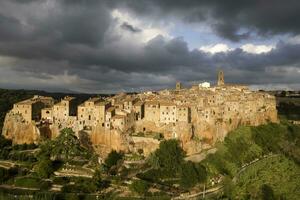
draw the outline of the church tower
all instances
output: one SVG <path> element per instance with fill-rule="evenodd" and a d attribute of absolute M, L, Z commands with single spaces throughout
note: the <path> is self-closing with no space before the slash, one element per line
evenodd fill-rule
<path fill-rule="evenodd" d="M 224 85 L 225 84 L 224 81 L 224 74 L 222 70 L 219 70 L 218 75 L 218 80 L 217 85 L 220 86 Z"/>

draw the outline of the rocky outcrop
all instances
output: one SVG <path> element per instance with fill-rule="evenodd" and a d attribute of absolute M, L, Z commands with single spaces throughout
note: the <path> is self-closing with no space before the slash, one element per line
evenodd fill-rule
<path fill-rule="evenodd" d="M 128 152 L 129 148 L 129 141 L 128 134 L 124 133 L 117 129 L 110 130 L 106 129 L 99 125 L 98 125 L 92 129 L 90 134 L 90 138 L 91 142 L 95 148 L 96 152 L 100 154 L 104 154 L 104 155 L 108 153 L 112 150 L 127 152 Z"/>
<path fill-rule="evenodd" d="M 13 114 L 10 112 L 6 114 L 2 131 L 2 135 L 6 138 L 12 140 L 13 144 L 22 144 L 26 143 L 28 144 L 33 143 L 37 143 L 39 140 L 40 136 L 40 132 L 38 128 L 36 126 L 34 122 L 25 122 L 25 121 L 21 115 L 17 114 Z"/>

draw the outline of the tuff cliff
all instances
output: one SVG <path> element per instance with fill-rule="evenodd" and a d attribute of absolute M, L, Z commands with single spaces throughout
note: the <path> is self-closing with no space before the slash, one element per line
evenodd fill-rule
<path fill-rule="evenodd" d="M 34 122 L 25 122 L 22 116 L 18 114 L 14 114 L 10 112 L 6 114 L 2 131 L 2 135 L 8 139 L 12 140 L 13 144 L 22 144 L 26 143 L 28 144 L 33 143 L 37 143 L 39 140 L 40 136 L 40 132 L 38 128 L 36 126 Z"/>

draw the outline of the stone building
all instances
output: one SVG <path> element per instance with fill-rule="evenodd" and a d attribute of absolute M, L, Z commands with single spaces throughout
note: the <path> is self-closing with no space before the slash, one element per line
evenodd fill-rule
<path fill-rule="evenodd" d="M 52 121 L 53 123 L 57 122 L 59 123 L 63 123 L 68 121 L 70 116 L 71 116 L 75 117 L 77 114 L 77 109 L 75 99 L 76 98 L 67 96 L 65 98 L 61 99 L 61 101 L 55 104 L 54 105 L 52 108 Z"/>
<path fill-rule="evenodd" d="M 102 124 L 100 125 L 104 127 L 105 121 L 105 112 L 108 108 L 110 105 L 110 103 L 104 101 L 99 98 L 91 98 L 78 106 L 78 122 L 84 126 L 88 126 L 90 127 L 95 126 L 98 124 Z"/>
<path fill-rule="evenodd" d="M 146 102 L 145 103 L 145 115 L 144 119 L 147 121 L 156 122 L 154 123 L 159 123 L 160 121 L 160 106 L 158 101 L 148 101 Z"/>
<path fill-rule="evenodd" d="M 13 106 L 12 113 L 16 114 L 20 114 L 23 117 L 24 121 L 24 122 L 29 123 L 32 121 L 38 121 L 41 119 L 41 115 L 42 115 L 41 111 L 44 107 L 53 105 L 53 98 L 49 97 L 45 97 L 36 95 L 34 97 L 27 100 L 22 101 L 14 104 Z"/>
<path fill-rule="evenodd" d="M 170 102 L 161 102 L 160 105 L 160 118 L 159 118 L 161 123 L 165 123 L 166 124 L 171 123 L 175 123 L 176 121 L 177 112 L 176 111 L 176 105 L 174 103 Z"/>

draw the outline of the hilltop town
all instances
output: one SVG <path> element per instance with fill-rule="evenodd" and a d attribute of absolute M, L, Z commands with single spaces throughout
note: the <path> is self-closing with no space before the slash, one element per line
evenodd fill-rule
<path fill-rule="evenodd" d="M 155 150 L 162 139 L 178 138 L 183 148 L 188 154 L 192 154 L 212 145 L 217 141 L 222 141 L 228 132 L 242 125 L 256 126 L 270 122 L 278 122 L 275 97 L 263 92 L 251 91 L 246 85 L 226 84 L 224 80 L 224 73 L 219 70 L 217 84 L 213 86 L 206 82 L 194 85 L 190 88 L 184 88 L 180 82 L 176 83 L 175 89 L 167 89 L 155 92 L 150 91 L 136 94 L 121 93 L 114 96 L 105 98 L 97 97 L 91 98 L 82 103 L 78 104 L 75 98 L 68 96 L 57 102 L 51 97 L 38 96 L 16 103 L 6 116 L 2 133 L 7 138 L 17 144 L 39 142 L 43 137 L 55 138 L 63 128 L 69 127 L 73 129 L 77 136 L 89 140 L 93 148 L 100 154 L 106 154 L 113 149 L 128 152 L 142 151 L 146 155 Z"/>

